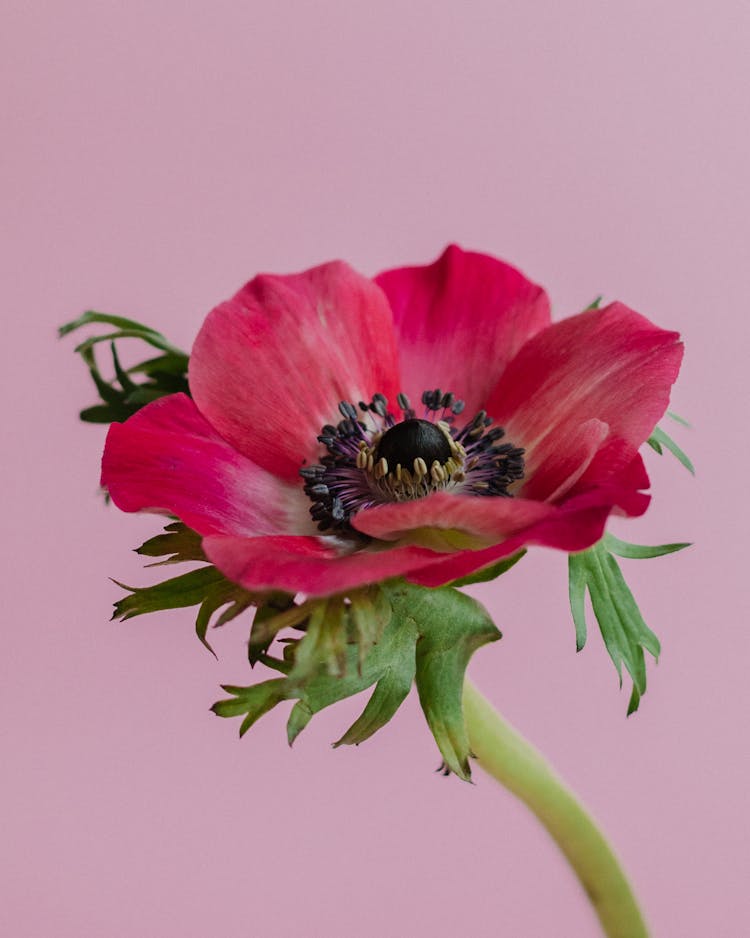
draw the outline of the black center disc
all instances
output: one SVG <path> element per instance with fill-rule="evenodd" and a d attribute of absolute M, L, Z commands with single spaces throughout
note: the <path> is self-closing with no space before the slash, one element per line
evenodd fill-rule
<path fill-rule="evenodd" d="M 421 457 L 429 468 L 435 459 L 442 464 L 451 457 L 451 449 L 445 434 L 433 423 L 420 419 L 410 419 L 397 424 L 388 430 L 379 441 L 374 456 L 375 462 L 382 458 L 386 459 L 390 469 L 394 470 L 397 464 L 410 470 L 416 458 Z"/>

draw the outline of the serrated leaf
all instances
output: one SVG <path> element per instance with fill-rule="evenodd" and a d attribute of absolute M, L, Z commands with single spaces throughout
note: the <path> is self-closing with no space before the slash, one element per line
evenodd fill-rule
<path fill-rule="evenodd" d="M 623 665 L 634 682 L 627 714 L 635 711 L 646 688 L 646 673 L 644 649 L 658 660 L 660 644 L 656 636 L 647 626 L 625 581 L 615 558 L 608 548 L 606 538 L 589 549 L 569 557 L 569 591 L 579 650 L 585 641 L 585 624 L 584 595 L 587 588 L 605 646 L 616 668 L 622 685 Z"/>
<path fill-rule="evenodd" d="M 395 617 L 414 622 L 420 636 L 416 648 L 416 666 L 415 681 L 423 711 L 446 764 L 456 775 L 465 780 L 470 780 L 469 743 L 463 717 L 462 699 L 465 671 L 472 654 L 482 645 L 499 639 L 501 635 L 486 611 L 476 600 L 451 588 L 428 590 L 404 584 L 389 590 Z"/>
<path fill-rule="evenodd" d="M 684 542 L 653 546 L 640 545 L 632 544 L 621 540 L 607 532 L 604 537 L 605 546 L 612 553 L 625 559 L 650 559 L 679 551 L 691 546 L 690 542 Z"/>
<path fill-rule="evenodd" d="M 149 565 L 154 566 L 190 561 L 207 561 L 202 546 L 202 537 L 181 522 L 172 522 L 165 526 L 164 533 L 153 537 L 142 544 L 135 552 L 141 555 L 151 557 L 167 557 L 158 563 Z"/>
<path fill-rule="evenodd" d="M 358 745 L 374 734 L 379 729 L 390 721 L 408 695 L 415 675 L 416 665 L 416 637 L 415 630 L 408 626 L 394 629 L 393 642 L 390 649 L 389 662 L 382 673 L 362 714 L 333 746 Z"/>
<path fill-rule="evenodd" d="M 131 593 L 115 603 L 115 611 L 112 618 L 126 620 L 135 616 L 168 609 L 181 608 L 199 604 L 218 586 L 228 582 L 214 566 L 207 566 L 189 572 L 154 585 L 145 587 L 131 587 L 114 580 L 118 585 Z"/>
<path fill-rule="evenodd" d="M 266 652 L 271 643 L 280 631 L 285 628 L 298 628 L 306 624 L 316 603 L 310 602 L 299 605 L 294 605 L 289 596 L 289 602 L 281 606 L 272 600 L 264 604 L 257 612 L 254 618 L 249 638 L 248 651 L 249 660 L 252 666 Z"/>
<path fill-rule="evenodd" d="M 449 769 L 463 779 L 470 779 L 468 739 L 463 719 L 462 696 L 465 671 L 472 653 L 482 645 L 501 636 L 480 603 L 450 587 L 432 590 L 393 580 L 376 588 L 385 593 L 386 603 L 370 592 L 312 600 L 270 617 L 259 610 L 250 643 L 259 646 L 278 636 L 281 626 L 289 625 L 304 631 L 303 637 L 284 640 L 284 661 L 271 657 L 263 647 L 256 650 L 256 658 L 283 673 L 283 698 L 297 700 L 286 725 L 290 745 L 319 710 L 376 685 L 362 713 L 334 745 L 358 744 L 371 736 L 394 716 L 415 681 L 428 723 Z M 357 635 L 371 635 L 380 632 L 363 660 L 359 657 Z M 223 702 L 215 710 L 220 716 L 238 715 L 240 705 Z M 387 609 L 390 616 L 385 628 L 372 622 Z M 241 697 L 241 688 L 232 692 Z"/>
<path fill-rule="evenodd" d="M 508 571 L 518 563 L 526 553 L 526 549 L 522 549 L 509 557 L 498 562 L 452 582 L 447 585 L 458 588 L 472 584 L 491 581 L 495 579 Z"/>
<path fill-rule="evenodd" d="M 217 702 L 210 708 L 217 716 L 230 717 L 245 715 L 239 731 L 241 737 L 262 716 L 287 697 L 284 692 L 286 681 L 282 678 L 270 680 L 246 687 L 236 687 L 223 684 L 222 689 L 234 696 Z"/>
<path fill-rule="evenodd" d="M 691 460 L 675 441 L 670 438 L 660 427 L 656 427 L 647 441 L 651 447 L 661 454 L 665 448 L 670 451 L 675 457 L 691 474 L 695 475 L 695 469 Z"/>
<path fill-rule="evenodd" d="M 231 620 L 252 605 L 260 605 L 266 601 L 268 594 L 253 594 L 227 579 L 215 567 L 208 565 L 151 586 L 134 588 L 118 583 L 131 594 L 116 602 L 113 617 L 124 621 L 135 616 L 163 610 L 198 605 L 195 627 L 197 636 L 203 645 L 216 657 L 215 653 L 207 638 L 207 632 L 213 616 L 223 607 L 227 606 L 214 625 L 219 626 Z M 155 552 L 164 550 L 166 541 L 174 541 L 165 548 L 171 550 L 177 541 L 177 552 L 191 553 L 195 546 L 187 536 L 194 534 L 179 523 L 168 526 L 168 533 L 153 539 L 141 547 L 140 552 Z M 162 540 L 158 546 L 152 542 Z"/>

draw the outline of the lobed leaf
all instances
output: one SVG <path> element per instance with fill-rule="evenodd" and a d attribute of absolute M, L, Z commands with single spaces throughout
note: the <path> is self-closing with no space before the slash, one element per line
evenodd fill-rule
<path fill-rule="evenodd" d="M 363 712 L 333 745 L 360 744 L 392 719 L 415 681 L 424 714 L 448 768 L 463 779 L 470 779 L 468 738 L 463 720 L 462 697 L 465 670 L 475 649 L 501 636 L 480 603 L 450 587 L 431 590 L 398 581 L 354 593 L 351 597 L 335 596 L 303 603 L 271 616 L 259 609 L 250 642 L 256 646 L 255 657 L 286 676 L 276 679 L 274 701 L 268 708 L 283 699 L 296 700 L 287 722 L 287 737 L 291 745 L 317 712 L 343 699 L 375 686 Z M 246 689 L 234 689 L 234 701 L 221 701 L 213 709 L 220 716 L 245 714 L 252 721 L 257 718 L 256 698 Z M 266 646 L 287 625 L 304 632 L 302 637 L 286 640 L 283 660 L 271 657 Z M 358 637 L 364 635 L 371 644 L 362 657 Z M 248 699 L 248 710 L 243 710 L 243 699 Z"/>
<path fill-rule="evenodd" d="M 569 556 L 569 593 L 571 609 L 576 629 L 576 644 L 579 651 L 584 647 L 586 639 L 585 594 L 588 589 L 593 609 L 606 649 L 617 670 L 621 686 L 624 667 L 634 683 L 628 709 L 628 715 L 637 709 L 641 698 L 646 689 L 646 671 L 644 651 L 648 651 L 657 661 L 661 650 L 659 640 L 646 624 L 614 556 L 614 548 L 625 551 L 622 556 L 660 556 L 655 551 L 666 553 L 685 545 L 665 545 L 661 548 L 646 548 L 625 543 L 609 535 L 590 549 Z"/>

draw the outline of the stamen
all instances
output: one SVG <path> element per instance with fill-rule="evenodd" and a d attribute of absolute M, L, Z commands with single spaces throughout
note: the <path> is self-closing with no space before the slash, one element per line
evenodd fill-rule
<path fill-rule="evenodd" d="M 417 418 L 407 394 L 399 393 L 396 401 L 403 417 L 398 420 L 388 410 L 388 399 L 379 392 L 368 402 L 339 401 L 338 409 L 342 418 L 337 425 L 324 424 L 318 439 L 327 451 L 319 465 L 301 467 L 300 474 L 305 482 L 305 491 L 312 500 L 311 515 L 321 531 L 333 530 L 361 538 L 351 526 L 350 518 L 358 511 L 388 502 L 421 498 L 439 490 L 453 490 L 464 495 L 510 497 L 509 486 L 523 477 L 523 450 L 506 441 L 503 427 L 488 429 L 493 422 L 483 409 L 459 429 L 454 427 L 455 417 L 463 412 L 465 403 L 450 393 L 437 388 L 424 391 L 421 400 L 425 408 L 425 418 Z M 360 412 L 367 415 L 369 426 L 357 419 Z"/>

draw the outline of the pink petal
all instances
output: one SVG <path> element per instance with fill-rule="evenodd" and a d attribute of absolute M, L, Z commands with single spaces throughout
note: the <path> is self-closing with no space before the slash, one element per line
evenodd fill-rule
<path fill-rule="evenodd" d="M 648 504 L 648 496 L 621 485 L 602 485 L 576 496 L 560 506 L 524 498 L 482 497 L 441 492 L 416 500 L 382 505 L 361 511 L 351 519 L 355 528 L 365 534 L 383 541 L 405 541 L 424 544 L 438 550 L 448 551 L 468 547 L 476 550 L 508 539 L 533 528 L 543 522 L 593 508 L 605 508 L 607 513 L 617 506 L 630 515 L 642 514 Z"/>
<path fill-rule="evenodd" d="M 390 309 L 381 289 L 342 262 L 333 262 L 293 276 L 260 275 L 252 280 L 233 297 L 210 312 L 193 346 L 189 373 L 190 387 L 200 411 L 228 442 L 258 465 L 291 482 L 305 462 L 315 462 L 321 448 L 316 438 L 325 423 L 337 423 L 341 418 L 337 409 L 339 400 L 368 401 L 378 391 L 393 400 L 399 390 L 396 351 Z"/>
<path fill-rule="evenodd" d="M 415 569 L 440 561 L 443 555 L 417 547 L 410 547 L 380 551 L 367 550 L 341 555 L 338 549 L 325 539 L 316 537 L 257 537 L 249 538 L 213 536 L 203 539 L 203 547 L 209 559 L 231 580 L 251 590 L 283 590 L 291 593 L 302 592 L 312 596 L 327 595 L 406 574 Z"/>
<path fill-rule="evenodd" d="M 571 499 L 561 506 L 545 506 L 551 509 L 549 513 L 499 543 L 482 550 L 466 550 L 450 555 L 445 555 L 443 560 L 411 572 L 406 577 L 411 581 L 421 585 L 435 587 L 468 575 L 515 553 L 523 547 L 533 545 L 550 547 L 570 552 L 585 550 L 603 537 L 607 517 L 618 502 L 627 505 L 629 514 L 642 514 L 649 502 L 649 497 L 640 493 L 619 493 L 616 488 L 603 486 L 599 489 Z"/>
<path fill-rule="evenodd" d="M 309 530 L 308 501 L 299 485 L 295 487 L 285 484 L 236 451 L 212 429 L 190 398 L 183 394 L 176 394 L 158 400 L 144 407 L 123 424 L 113 423 L 108 434 L 103 457 L 101 481 L 118 507 L 129 512 L 145 510 L 175 515 L 200 534 L 263 534 Z"/>
<path fill-rule="evenodd" d="M 462 495 L 446 492 L 438 492 L 423 498 L 401 502 L 392 502 L 358 512 L 352 519 L 353 525 L 361 532 L 380 540 L 395 541 L 406 538 L 416 541 L 427 539 L 432 544 L 440 544 L 442 550 L 450 550 L 470 544 L 475 547 L 497 542 L 553 514 L 556 509 L 552 505 L 527 499 Z M 442 542 L 438 532 L 446 532 Z"/>
<path fill-rule="evenodd" d="M 565 457 L 575 462 L 575 451 L 581 448 L 581 424 L 594 419 L 608 424 L 613 448 L 600 460 L 594 459 L 585 476 L 588 483 L 611 477 L 629 464 L 666 409 L 671 387 L 678 373 L 683 352 L 677 333 L 662 330 L 619 302 L 602 309 L 589 311 L 558 323 L 531 338 L 508 367 L 487 401 L 486 410 L 506 429 L 509 440 L 526 449 L 527 481 L 519 491 L 523 494 L 532 490 L 535 498 L 550 498 L 558 484 L 556 473 L 546 471 Z"/>
<path fill-rule="evenodd" d="M 375 278 L 391 302 L 398 339 L 403 390 L 409 394 L 416 408 L 423 390 L 437 388 L 453 392 L 465 401 L 470 416 L 485 405 L 488 394 L 496 384 L 506 366 L 527 340 L 549 324 L 549 302 L 544 291 L 511 266 L 486 255 L 463 251 L 453 244 L 433 265 L 389 270 Z"/>

